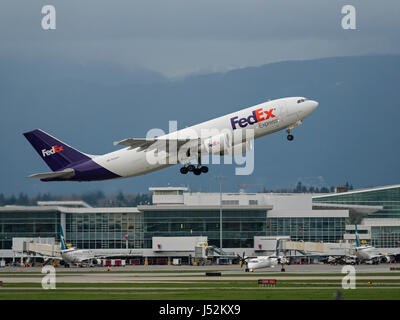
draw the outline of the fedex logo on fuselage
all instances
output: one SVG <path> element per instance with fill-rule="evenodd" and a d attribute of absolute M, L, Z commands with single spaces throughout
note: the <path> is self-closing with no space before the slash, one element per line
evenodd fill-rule
<path fill-rule="evenodd" d="M 56 146 L 52 146 L 52 148 L 48 150 L 44 149 L 42 149 L 42 153 L 43 157 L 49 156 L 61 151 L 63 151 L 63 146 L 59 146 L 55 145 Z"/>
<path fill-rule="evenodd" d="M 243 128 L 247 126 L 248 125 L 250 125 L 273 118 L 276 116 L 273 114 L 274 108 L 272 108 L 268 110 L 263 110 L 263 108 L 259 108 L 259 109 L 254 110 L 250 116 L 238 119 L 240 118 L 238 116 L 230 118 L 232 128 L 233 130 L 237 129 L 236 125 L 239 125 L 239 127 Z"/>

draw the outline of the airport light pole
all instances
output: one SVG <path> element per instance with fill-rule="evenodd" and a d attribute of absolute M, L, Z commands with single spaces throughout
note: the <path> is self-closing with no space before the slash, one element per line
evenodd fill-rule
<path fill-rule="evenodd" d="M 219 181 L 219 185 L 220 201 L 220 249 L 222 249 L 222 235 L 223 231 L 222 222 L 222 179 L 226 178 L 225 177 L 221 175 L 219 175 L 215 178 Z"/>

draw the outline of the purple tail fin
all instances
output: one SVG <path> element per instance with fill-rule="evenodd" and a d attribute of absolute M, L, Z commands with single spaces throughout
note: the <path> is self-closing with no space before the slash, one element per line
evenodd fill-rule
<path fill-rule="evenodd" d="M 37 129 L 32 131 L 24 133 L 24 135 L 34 148 L 40 156 L 53 171 L 57 171 L 62 169 L 74 163 L 81 162 L 86 160 L 90 160 L 90 157 L 84 154 L 73 148 L 61 141 L 53 137 L 40 129 Z"/>

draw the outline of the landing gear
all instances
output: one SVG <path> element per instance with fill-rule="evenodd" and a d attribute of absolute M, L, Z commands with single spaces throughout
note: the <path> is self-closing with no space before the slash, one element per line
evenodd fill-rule
<path fill-rule="evenodd" d="M 182 174 L 187 174 L 189 170 L 188 171 L 188 167 L 184 166 L 180 168 L 181 175 Z"/>
<path fill-rule="evenodd" d="M 288 141 L 292 141 L 294 138 L 292 134 L 291 133 L 291 129 L 287 129 L 286 132 L 287 130 L 288 136 L 287 137 Z"/>
<path fill-rule="evenodd" d="M 180 168 L 180 169 L 181 174 L 186 174 L 189 172 L 193 172 L 195 176 L 196 175 L 200 175 L 202 173 L 207 173 L 208 171 L 208 167 L 206 166 L 202 166 L 200 165 L 196 167 L 193 165 L 187 165 L 189 166 L 184 166 Z"/>
<path fill-rule="evenodd" d="M 202 173 L 207 173 L 208 171 L 208 167 L 206 166 L 201 166 L 200 169 Z"/>
<path fill-rule="evenodd" d="M 294 124 L 293 124 L 287 128 L 286 132 L 288 133 L 287 139 L 289 140 L 287 141 L 292 141 L 294 138 L 292 134 L 291 133 L 292 130 L 297 127 L 303 124 L 303 121 L 301 120 L 296 121 Z"/>
<path fill-rule="evenodd" d="M 196 168 L 193 164 L 187 165 L 186 165 L 180 168 L 180 172 L 183 174 L 187 174 L 190 170 L 191 173 L 192 171 L 194 175 L 198 176 L 202 173 L 207 173 L 208 171 L 208 167 L 206 166 L 202 166 L 201 161 L 201 156 L 199 153 L 197 162 L 198 164 Z"/>

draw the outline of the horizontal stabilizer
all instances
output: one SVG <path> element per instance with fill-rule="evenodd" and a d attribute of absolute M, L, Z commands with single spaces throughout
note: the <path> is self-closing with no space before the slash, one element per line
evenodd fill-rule
<path fill-rule="evenodd" d="M 42 179 L 51 178 L 70 178 L 74 176 L 75 174 L 75 173 L 74 169 L 69 168 L 62 171 L 35 174 L 28 176 L 30 178 L 38 178 Z"/>

